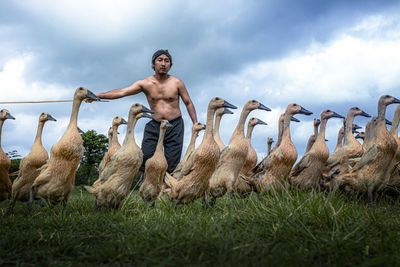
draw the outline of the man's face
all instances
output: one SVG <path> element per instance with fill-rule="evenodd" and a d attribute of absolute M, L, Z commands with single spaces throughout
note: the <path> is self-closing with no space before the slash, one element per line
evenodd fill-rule
<path fill-rule="evenodd" d="M 155 59 L 154 66 L 155 72 L 160 74 L 164 74 L 168 73 L 169 69 L 170 69 L 171 65 L 169 58 L 165 55 L 163 54 L 159 56 Z"/>

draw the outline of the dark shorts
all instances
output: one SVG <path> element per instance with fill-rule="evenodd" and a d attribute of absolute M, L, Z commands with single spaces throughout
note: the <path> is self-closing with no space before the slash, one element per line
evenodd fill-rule
<path fill-rule="evenodd" d="M 183 146 L 184 128 L 184 124 L 181 116 L 173 120 L 169 121 L 173 126 L 166 129 L 166 133 L 164 139 L 164 153 L 168 163 L 168 167 L 167 171 L 170 173 L 173 171 L 180 161 Z M 160 123 L 154 120 L 150 120 L 145 126 L 143 138 L 141 148 L 143 152 L 143 163 L 140 169 L 143 172 L 145 167 L 145 162 L 154 154 L 158 140 L 159 136 L 160 128 Z"/>

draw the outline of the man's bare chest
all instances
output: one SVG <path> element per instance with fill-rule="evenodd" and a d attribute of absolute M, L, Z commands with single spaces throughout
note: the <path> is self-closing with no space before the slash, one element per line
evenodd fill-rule
<path fill-rule="evenodd" d="M 146 91 L 147 98 L 152 101 L 157 101 L 162 100 L 170 102 L 171 101 L 175 101 L 179 98 L 179 94 L 178 89 L 176 85 L 171 83 L 167 83 L 163 84 L 154 84 L 148 87 Z"/>

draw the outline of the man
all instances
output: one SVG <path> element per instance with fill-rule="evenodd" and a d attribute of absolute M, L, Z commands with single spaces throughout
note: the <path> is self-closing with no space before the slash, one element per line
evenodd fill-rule
<path fill-rule="evenodd" d="M 168 172 L 172 172 L 180 161 L 183 143 L 184 129 L 184 125 L 179 104 L 180 97 L 186 106 L 186 108 L 194 125 L 197 121 L 197 117 L 195 108 L 184 84 L 180 79 L 168 74 L 172 64 L 172 57 L 167 50 L 157 50 L 152 57 L 152 67 L 155 73 L 151 76 L 135 82 L 126 88 L 116 89 L 110 91 L 96 94 L 100 99 L 115 99 L 137 94 L 142 92 L 146 95 L 150 108 L 154 112 L 153 119 L 146 124 L 142 144 L 142 149 L 144 156 L 141 171 L 144 171 L 144 167 L 145 161 L 153 155 L 158 141 L 160 120 L 167 119 L 173 126 L 167 129 L 164 140 L 164 151 L 168 164 Z"/>

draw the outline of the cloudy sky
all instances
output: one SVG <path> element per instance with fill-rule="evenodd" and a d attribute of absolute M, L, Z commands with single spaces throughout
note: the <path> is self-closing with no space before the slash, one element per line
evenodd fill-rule
<path fill-rule="evenodd" d="M 184 81 L 197 110 L 199 121 L 204 122 L 208 100 L 218 95 L 241 108 L 247 100 L 256 99 L 271 108 L 272 112 L 255 111 L 250 114 L 267 122 L 269 126 L 259 126 L 253 132 L 253 144 L 260 156 L 265 154 L 267 136 L 277 138 L 277 119 L 288 103 L 295 102 L 314 112 L 312 116 L 297 115 L 301 122 L 291 126 L 293 140 L 300 155 L 304 152 L 307 140 L 312 131 L 312 121 L 323 109 L 330 108 L 343 115 L 353 106 L 358 106 L 372 115 L 376 115 L 377 100 L 381 94 L 390 94 L 400 98 L 400 3 L 396 1 L 347 0 L 325 1 L 316 0 L 286 1 L 237 0 L 229 1 L 155 1 L 91 0 L 82 1 L 62 0 L 0 1 L 0 101 L 47 100 L 71 99 L 76 88 L 83 85 L 96 93 L 126 86 L 137 80 L 153 74 L 150 60 L 153 52 L 161 48 L 169 50 L 175 63 L 170 72 Z M 5 151 L 17 150 L 23 156 L 29 151 L 35 135 L 38 117 L 41 112 L 48 112 L 59 121 L 47 123 L 43 136 L 45 146 L 49 149 L 62 135 L 68 123 L 71 109 L 71 103 L 51 104 L 1 105 L 16 117 L 16 121 L 7 121 L 3 127 L 2 146 Z M 143 94 L 104 103 L 82 103 L 79 118 L 79 128 L 106 134 L 114 115 L 126 116 L 131 104 L 136 102 L 147 103 Z M 238 111 L 224 118 L 221 126 L 223 139 L 227 142 L 238 119 Z M 337 133 L 342 121 L 333 118 L 328 124 L 327 138 L 331 151 L 335 145 Z M 191 123 L 185 107 L 181 102 L 183 115 L 186 123 L 185 144 L 189 141 Z M 136 138 L 140 145 L 144 122 L 138 124 Z M 388 107 L 387 117 L 391 120 L 396 107 Z M 355 122 L 365 127 L 367 119 L 357 118 Z M 120 128 L 120 141 L 125 136 L 125 128 Z"/>

